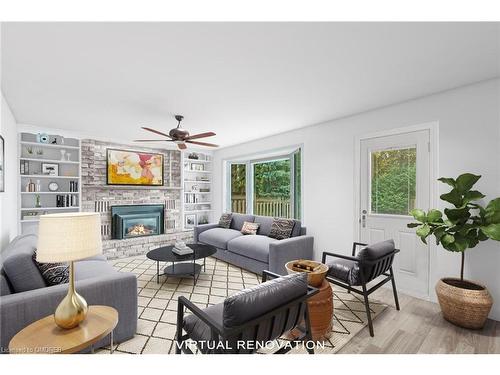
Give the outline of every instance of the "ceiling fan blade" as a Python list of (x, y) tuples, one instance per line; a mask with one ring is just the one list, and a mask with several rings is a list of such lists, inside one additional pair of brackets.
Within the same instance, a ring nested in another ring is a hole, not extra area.
[(183, 150), (187, 148), (186, 144), (184, 143), (177, 143), (178, 148), (181, 150)]
[(187, 140), (185, 142), (198, 145), (212, 147), (219, 147), (218, 145), (209, 143), (195, 141)]
[(142, 129), (155, 133), (159, 135), (161, 135), (167, 137), (171, 139), (170, 135), (167, 134), (156, 130), (151, 128), (146, 127), (142, 127)]
[(204, 133), (203, 133), (192, 135), (186, 138), (185, 139), (185, 140), (189, 140), (202, 138), (214, 136), (217, 134), (213, 132), (206, 132)]
[(144, 139), (140, 140), (134, 140), (134, 142), (170, 142), (174, 140), (167, 139), (169, 140), (165, 139), (159, 139), (155, 140), (147, 139)]

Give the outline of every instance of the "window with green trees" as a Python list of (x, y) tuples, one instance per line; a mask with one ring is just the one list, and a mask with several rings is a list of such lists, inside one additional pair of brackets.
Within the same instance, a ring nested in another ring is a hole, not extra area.
[(230, 163), (230, 200), (229, 204), (232, 212), (243, 213), (247, 212), (257, 215), (293, 218), (300, 219), (301, 213), (301, 151), (298, 149), (292, 153), (270, 159), (260, 160), (252, 160)]
[(409, 147), (409, 148), (390, 150), (377, 151), (371, 153), (371, 212), (377, 214), (409, 215), (409, 212), (415, 207), (416, 193), (416, 147)]

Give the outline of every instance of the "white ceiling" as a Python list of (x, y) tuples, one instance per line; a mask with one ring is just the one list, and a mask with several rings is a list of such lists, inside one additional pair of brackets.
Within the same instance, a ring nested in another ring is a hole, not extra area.
[(138, 127), (143, 125), (165, 131), (175, 126), (174, 114), (184, 114), (184, 126), (193, 133), (215, 131), (217, 136), (205, 140), (226, 146), (364, 111), (493, 77), (499, 76), (499, 24), (489, 23), (154, 23), (3, 23), (2, 28), (2, 90), (18, 122), (28, 124), (79, 131), (99, 137), (126, 140), (150, 137)]

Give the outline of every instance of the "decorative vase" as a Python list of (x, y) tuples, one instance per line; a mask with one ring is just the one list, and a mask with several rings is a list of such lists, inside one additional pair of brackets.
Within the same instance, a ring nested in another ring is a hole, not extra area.
[(464, 328), (477, 329), (481, 329), (484, 325), (493, 304), (493, 299), (485, 286), (478, 283), (457, 278), (443, 278), (437, 283), (435, 288), (443, 315), (445, 319), (454, 324)]

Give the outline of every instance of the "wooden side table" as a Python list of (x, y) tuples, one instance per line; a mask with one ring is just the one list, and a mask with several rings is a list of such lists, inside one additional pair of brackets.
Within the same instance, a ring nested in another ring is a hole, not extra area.
[(58, 327), (55, 323), (53, 314), (36, 321), (23, 329), (12, 338), (9, 344), (9, 352), (13, 354), (53, 354), (62, 353), (66, 354), (78, 352), (90, 346), (93, 353), (93, 345), (100, 340), (110, 334), (110, 352), (113, 353), (113, 331), (117, 324), (119, 319), (117, 310), (112, 307), (106, 306), (89, 306), (88, 314), (85, 320), (77, 327), (68, 330)]

